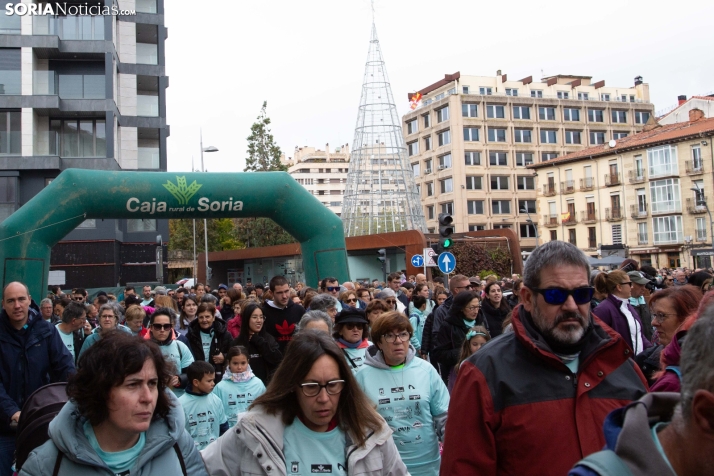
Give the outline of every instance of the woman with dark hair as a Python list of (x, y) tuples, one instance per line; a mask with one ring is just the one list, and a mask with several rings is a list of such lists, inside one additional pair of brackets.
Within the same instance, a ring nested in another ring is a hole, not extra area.
[(216, 308), (213, 304), (203, 303), (198, 307), (197, 314), (197, 318), (189, 324), (189, 329), (186, 336), (188, 340), (190, 349), (195, 361), (204, 361), (213, 365), (216, 373), (215, 381), (220, 382), (222, 378), (225, 365), (225, 358), (231, 346), (232, 337), (227, 330), (224, 321), (215, 317)]
[(493, 339), (502, 333), (504, 320), (510, 315), (512, 308), (503, 297), (501, 287), (496, 280), (487, 284), (484, 290), (484, 298), (481, 304), (481, 312)]
[(338, 345), (342, 350), (353, 372), (357, 372), (364, 363), (366, 350), (372, 344), (368, 340), (369, 331), (368, 322), (363, 310), (354, 308), (347, 306), (337, 315), (335, 322), (335, 329), (333, 335)]
[(186, 335), (188, 331), (189, 325), (196, 318), (200, 299), (194, 293), (184, 296), (181, 310), (178, 321), (177, 330), (181, 335)]
[(688, 279), (687, 284), (697, 287), (702, 293), (706, 293), (709, 290), (712, 283), (712, 274), (706, 271), (698, 271), (691, 274)]
[(175, 393), (177, 397), (182, 395), (188, 383), (186, 375), (186, 370), (194, 360), (193, 356), (187, 344), (185, 336), (178, 334), (174, 328), (175, 324), (171, 310), (168, 308), (157, 308), (150, 318), (149, 325), (149, 333), (144, 337), (158, 344), (160, 349), (166, 360), (173, 364), (173, 375), (168, 383), (168, 387)]
[[(372, 329), (372, 339), (378, 351), (373, 353), (367, 352), (365, 364), (356, 375), (357, 381), (395, 432), (393, 436), (402, 459), (412, 475), (438, 475), (440, 463), (439, 443), (443, 438), (449, 401), (448, 391), (434, 367), (424, 360), (416, 357), (415, 349), (409, 344), (413, 330), (408, 318), (398, 311), (391, 311), (379, 317)], [(405, 433), (404, 428), (410, 428)]]
[(70, 378), (67, 390), (70, 400), (49, 425), (49, 440), (31, 453), (20, 472), (21, 476), (39, 476), (43, 475), (74, 476), (115, 474), (149, 475), (208, 475), (191, 436), (186, 432), (183, 411), (172, 394), (164, 390), (172, 372), (158, 347), (152, 342), (117, 331), (110, 331), (81, 357), (79, 371)]
[(242, 321), (239, 336), (231, 343), (231, 347), (238, 345), (244, 346), (248, 349), (250, 357), (251, 367), (256, 377), (268, 385), (275, 370), (282, 360), (282, 356), (278, 345), (273, 336), (268, 333), (264, 328), (265, 317), (260, 306), (254, 302), (249, 302), (242, 310), (241, 317)]
[(386, 301), (379, 299), (373, 299), (367, 306), (365, 310), (365, 315), (370, 325), (381, 315), (386, 312), (390, 311), (390, 305)]
[(247, 412), (239, 414), (237, 424), (201, 453), (209, 473), (213, 475), (253, 475), (327, 472), (328, 468), (351, 475), (406, 475), (407, 471), (398, 454), (390, 430), (357, 384), (339, 348), (329, 335), (322, 332), (307, 330), (294, 337), (287, 349), (284, 364), (279, 366), (266, 392), (255, 400)]

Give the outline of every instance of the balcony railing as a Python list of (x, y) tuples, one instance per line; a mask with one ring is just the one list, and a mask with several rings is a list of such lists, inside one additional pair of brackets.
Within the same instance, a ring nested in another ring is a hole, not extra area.
[(573, 180), (566, 180), (560, 184), (561, 189), (561, 193), (565, 194), (574, 193), (575, 189)]
[(706, 242), (707, 240), (707, 233), (706, 229), (696, 229), (696, 241), (699, 242)]
[(636, 171), (638, 170), (632, 170), (628, 172), (629, 178), (629, 182), (634, 184), (635, 183), (643, 183), (646, 179), (644, 170)]
[(691, 175), (698, 175), (704, 173), (703, 166), (703, 161), (699, 160), (694, 161), (685, 161), (685, 168), (686, 174)]
[(592, 177), (586, 177), (582, 179), (580, 179), (580, 190), (583, 191), (588, 191), (593, 190), (594, 186), (594, 181)]
[(589, 239), (588, 242), (588, 249), (595, 249), (597, 248), (597, 244), (596, 240), (593, 240)]
[(563, 215), (563, 219), (562, 221), (564, 225), (572, 225), (577, 223), (577, 216), (575, 211), (571, 211), (573, 212), (567, 212)]
[(550, 184), (544, 184), (543, 187), (543, 195), (546, 196), (555, 196), (556, 194), (555, 184), (554, 183)]
[(546, 227), (553, 227), (558, 226), (558, 218), (557, 214), (552, 214), (554, 215), (543, 215), (543, 225)]
[(646, 203), (643, 204), (630, 205), (631, 217), (636, 219), (640, 219), (648, 217), (648, 208)]
[(152, 44), (142, 43), (136, 42), (136, 64), (145, 64), (158, 65), (158, 44)]
[(135, 4), (137, 12), (148, 13), (154, 14), (157, 13), (157, 4), (156, 0), (136, 0), (136, 4)]
[(622, 207), (614, 207), (612, 208), (606, 208), (606, 213), (605, 213), (607, 222), (608, 221), (619, 221), (623, 219), (622, 212)]
[(71, 15), (63, 16), (36, 15), (32, 17), (33, 23), (33, 35), (48, 35), (57, 36), (62, 40), (104, 40), (104, 16), (99, 15), (93, 16), (86, 15), (82, 16)]
[(643, 245), (648, 244), (648, 237), (647, 233), (637, 233), (637, 237), (638, 243), (639, 245)]
[(33, 134), (34, 144), (33, 152), (35, 156), (59, 156), (59, 134), (55, 131), (37, 131)]
[(137, 169), (159, 169), (160, 165), (160, 156), (158, 147), (138, 147), (138, 160)]
[(591, 213), (586, 210), (581, 212), (581, 222), (584, 223), (595, 223), (597, 220), (596, 210)]
[(137, 116), (152, 117), (159, 117), (159, 97), (157, 96), (142, 95), (138, 94), (137, 97)]
[(621, 182), (621, 178), (619, 173), (615, 174), (605, 174), (605, 185), (608, 186), (612, 186), (619, 185), (623, 182)]
[(688, 213), (693, 214), (698, 214), (705, 213), (707, 209), (705, 205), (701, 202), (706, 202), (706, 196), (701, 196), (701, 201), (696, 201), (692, 198), (686, 198), (686, 208)]

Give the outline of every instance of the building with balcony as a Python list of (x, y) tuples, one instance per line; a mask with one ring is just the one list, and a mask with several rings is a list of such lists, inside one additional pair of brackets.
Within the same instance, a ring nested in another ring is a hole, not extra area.
[(345, 187), (350, 158), (349, 145), (345, 144), (332, 151), (327, 143), (324, 151), (310, 147), (296, 147), (292, 158), (282, 158), (282, 163), (288, 167), (288, 172), (295, 180), (306, 188), (310, 193), (318, 198), (323, 204), (337, 215), (341, 215)]
[[(712, 146), (714, 135), (714, 118), (705, 119), (702, 110), (692, 109), (689, 121), (663, 125), (650, 121), (642, 132), (623, 138), (568, 154), (546, 163), (533, 164), (528, 168), (536, 171), (538, 184), (544, 184), (537, 200), (538, 213), (542, 216), (541, 226), (546, 229), (540, 235), (542, 241), (566, 240), (596, 257), (601, 249), (620, 247), (639, 262), (657, 267), (695, 266), (710, 266), (708, 255), (696, 251), (712, 250), (711, 222), (707, 206), (714, 206), (709, 197), (714, 197), (714, 156)], [(564, 180), (573, 180), (573, 187), (557, 188), (554, 184)]]
[[(620, 139), (640, 131), (653, 113), (648, 87), (639, 76), (632, 87), (609, 87), (602, 81), (593, 82), (590, 76), (557, 75), (534, 82), (532, 77), (512, 81), (498, 70), (496, 77), (468, 76), (455, 73), (419, 91), (422, 97), (419, 107), (403, 116), (403, 134), (430, 232), (437, 230), (439, 213), (452, 213), (456, 232), (512, 227), (522, 240), (521, 245), (526, 251), (536, 245), (536, 230), (532, 223), (539, 221), (537, 213), (547, 216), (542, 226), (553, 227), (561, 223), (563, 217), (547, 209), (536, 212), (536, 183), (531, 164), (549, 163), (559, 157), (592, 145), (604, 144), (611, 139)], [(568, 174), (559, 178), (540, 182), (543, 196), (574, 193), (593, 185)], [(581, 218), (572, 212), (571, 221)]]
[[(165, 70), (164, 44), (168, 33), (164, 25), (164, 0), (118, 0), (120, 10), (133, 10), (137, 15), (117, 16), (2, 16), (0, 26), (0, 198), (0, 222), (22, 206), (66, 168), (82, 168), (112, 171), (163, 171), (167, 170), (166, 141), (169, 131), (166, 119), (166, 90), (169, 82)], [(65, 271), (65, 286), (111, 286), (121, 283), (155, 280), (155, 241), (158, 233), (168, 242), (168, 222), (164, 220), (106, 220), (87, 220), (67, 236), (52, 250), (51, 269)], [(112, 6), (111, 0), (94, 0), (88, 4)]]

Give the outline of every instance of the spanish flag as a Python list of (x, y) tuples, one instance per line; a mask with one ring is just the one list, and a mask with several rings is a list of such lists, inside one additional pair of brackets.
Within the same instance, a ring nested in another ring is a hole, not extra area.
[(564, 221), (568, 221), (570, 218), (570, 212), (566, 212), (561, 214), (561, 220)]
[(412, 110), (416, 109), (421, 101), (422, 97), (421, 93), (418, 92), (411, 96), (410, 102), (410, 106)]

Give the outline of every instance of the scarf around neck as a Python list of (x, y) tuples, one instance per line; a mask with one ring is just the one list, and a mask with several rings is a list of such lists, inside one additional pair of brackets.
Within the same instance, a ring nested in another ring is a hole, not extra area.
[(223, 380), (229, 380), (235, 383), (247, 382), (254, 377), (254, 375), (249, 365), (247, 370), (243, 372), (239, 373), (232, 373), (228, 370), (224, 373)]

